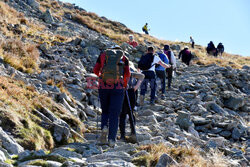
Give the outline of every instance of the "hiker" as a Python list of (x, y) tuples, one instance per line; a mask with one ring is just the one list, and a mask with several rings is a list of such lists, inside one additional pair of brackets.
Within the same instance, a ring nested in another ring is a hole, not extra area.
[(222, 43), (219, 43), (217, 47), (218, 55), (219, 53), (222, 57), (222, 55), (224, 51), (224, 47)]
[(164, 49), (163, 50), (168, 59), (169, 63), (171, 66), (170, 68), (166, 68), (166, 72), (168, 80), (168, 90), (171, 90), (171, 86), (173, 75), (174, 70), (176, 70), (176, 59), (174, 54), (173, 51), (172, 52), (169, 45), (164, 45)]
[(147, 52), (145, 55), (143, 55), (138, 63), (138, 68), (142, 70), (142, 72), (145, 76), (145, 78), (142, 83), (140, 87), (141, 88), (140, 95), (140, 105), (141, 107), (144, 103), (144, 98), (147, 91), (147, 87), (148, 83), (150, 83), (151, 91), (151, 95), (150, 104), (153, 105), (154, 105), (155, 101), (156, 85), (156, 84), (155, 65), (158, 64), (165, 68), (170, 68), (171, 66), (167, 64), (166, 64), (156, 55), (154, 55), (154, 48), (152, 47), (148, 47)]
[[(156, 75), (161, 81), (161, 90), (162, 96), (161, 94), (161, 99), (164, 99), (165, 98), (166, 82), (166, 73), (165, 68), (158, 64), (157, 64), (155, 68)], [(165, 64), (169, 64), (169, 61), (167, 57), (164, 52), (159, 52), (157, 53), (160, 58)]]
[(195, 44), (195, 43), (191, 35), (190, 38), (190, 42), (193, 49)]
[[(137, 70), (132, 62), (128, 62), (130, 63), (129, 66), (130, 66), (131, 76), (129, 81), (128, 84), (127, 95), (125, 91), (125, 94), (122, 111), (120, 115), (120, 121), (119, 126), (121, 135), (120, 139), (124, 141), (125, 141), (125, 136), (126, 120), (127, 114), (129, 117), (130, 126), (131, 132), (130, 139), (132, 143), (138, 142), (136, 140), (135, 121), (134, 110), (137, 99), (136, 93), (142, 82), (145, 76), (141, 73), (137, 71)], [(128, 94), (128, 98), (127, 96)]]
[(192, 60), (192, 54), (190, 50), (189, 52), (189, 47), (187, 46), (186, 45), (182, 51), (181, 49), (181, 53), (180, 51), (178, 58), (179, 56), (179, 60), (181, 57), (182, 62), (189, 66), (190, 64), (191, 58)]
[(211, 55), (217, 56), (217, 49), (216, 49), (214, 44), (211, 40), (208, 44), (208, 45), (206, 49), (208, 54), (213, 54)]
[(148, 27), (148, 23), (147, 23), (143, 26), (142, 31), (146, 33), (144, 34), (149, 34), (148, 31), (149, 31)]
[[(102, 132), (99, 140), (100, 144), (109, 144), (109, 146), (113, 147), (115, 146), (116, 138), (118, 127), (118, 121), (119, 117), (122, 107), (124, 95), (124, 89), (127, 85), (127, 81), (130, 76), (130, 72), (128, 58), (124, 54), (119, 45), (116, 45), (102, 52), (98, 58), (93, 70), (96, 75), (99, 76), (99, 85), (98, 89), (102, 112), (101, 117), (101, 126)], [(108, 134), (108, 140), (106, 139)]]
[(134, 47), (138, 46), (138, 43), (134, 40), (134, 36), (133, 35), (129, 35), (129, 41), (127, 43), (132, 46)]

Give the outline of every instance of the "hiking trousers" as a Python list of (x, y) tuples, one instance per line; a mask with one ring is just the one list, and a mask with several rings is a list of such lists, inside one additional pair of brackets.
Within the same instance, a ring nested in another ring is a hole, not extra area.
[(172, 78), (173, 71), (173, 67), (171, 65), (171, 68), (167, 68), (166, 70), (168, 81), (168, 88), (171, 88)]
[(151, 97), (150, 95), (151, 99), (150, 102), (154, 102), (155, 98), (156, 88), (156, 76), (154, 71), (144, 71), (142, 72), (145, 76), (145, 77), (140, 87), (141, 89), (140, 95), (142, 96), (146, 96), (145, 95), (147, 91), (147, 87), (148, 83), (150, 83), (151, 93)]
[[(127, 90), (129, 98), (128, 100), (126, 93), (127, 92), (125, 92), (123, 104), (122, 111), (120, 115), (119, 125), (121, 136), (121, 138), (125, 138), (126, 120), (127, 115), (129, 115), (129, 120), (130, 124), (131, 134), (135, 134), (135, 122), (134, 109), (136, 102), (136, 96), (135, 92), (133, 88)], [(130, 110), (129, 104), (130, 102), (131, 109), (133, 110)], [(131, 112), (132, 112), (132, 114), (128, 114)]]
[(102, 130), (104, 126), (107, 126), (109, 130), (108, 139), (109, 140), (111, 140), (116, 141), (116, 137), (118, 128), (118, 122), (120, 113), (122, 109), (123, 100), (124, 96), (124, 90), (122, 87), (115, 85), (112, 89), (110, 88), (99, 89), (99, 96), (101, 104), (102, 111), (101, 120), (101, 128)]
[(156, 74), (159, 79), (160, 77), (161, 83), (161, 88), (162, 94), (165, 94), (166, 86), (166, 74), (165, 70), (156, 70)]

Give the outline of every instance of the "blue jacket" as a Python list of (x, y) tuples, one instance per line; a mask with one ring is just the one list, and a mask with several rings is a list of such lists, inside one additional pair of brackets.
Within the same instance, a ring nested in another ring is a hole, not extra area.
[[(169, 64), (169, 61), (167, 57), (164, 53), (157, 53), (160, 58), (164, 63)], [(162, 71), (163, 71), (166, 69), (160, 65), (158, 66), (156, 66), (155, 70)]]

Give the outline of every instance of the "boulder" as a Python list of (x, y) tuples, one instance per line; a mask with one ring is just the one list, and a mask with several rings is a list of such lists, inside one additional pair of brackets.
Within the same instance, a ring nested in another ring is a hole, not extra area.
[(46, 23), (50, 24), (54, 23), (54, 20), (49, 9), (47, 9), (46, 12), (41, 15), (41, 19)]
[(182, 128), (186, 130), (187, 130), (190, 128), (188, 127), (193, 125), (193, 124), (191, 120), (190, 119), (190, 113), (188, 112), (182, 111), (178, 111), (178, 117), (176, 121), (176, 124), (180, 126), (180, 128)]
[(168, 155), (169, 154), (163, 153), (165, 154), (162, 154), (157, 164), (156, 163), (156, 167), (160, 167), (173, 166), (171, 165), (175, 166), (179, 164), (173, 159), (173, 158)]
[(3, 130), (0, 126), (0, 138), (2, 145), (2, 147), (6, 149), (9, 153), (13, 154), (17, 154), (24, 151), (23, 147), (18, 144), (13, 138), (3, 131)]

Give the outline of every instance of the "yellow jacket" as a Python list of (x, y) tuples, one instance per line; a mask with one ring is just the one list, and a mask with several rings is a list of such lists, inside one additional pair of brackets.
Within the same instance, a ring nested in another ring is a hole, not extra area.
[(144, 25), (143, 29), (147, 31), (148, 31), (147, 25)]

